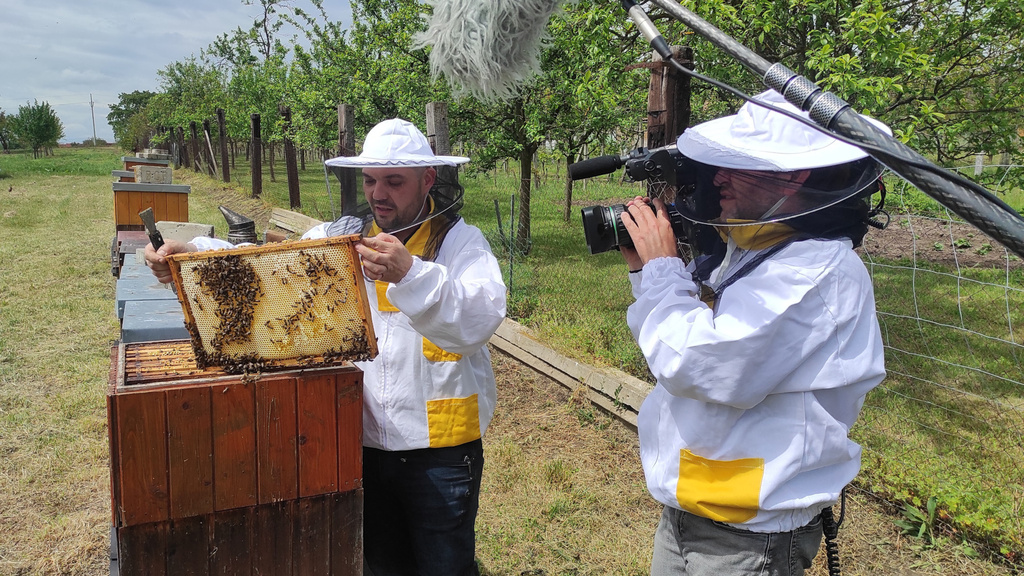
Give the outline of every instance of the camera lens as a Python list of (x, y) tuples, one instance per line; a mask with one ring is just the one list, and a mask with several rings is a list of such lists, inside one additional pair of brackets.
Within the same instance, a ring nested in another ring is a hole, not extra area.
[[(592, 206), (581, 209), (582, 220), (586, 241), (590, 254), (597, 254), (616, 249), (622, 246), (629, 248), (633, 247), (632, 239), (622, 223), (622, 214), (626, 209), (624, 204), (618, 204), (607, 207), (601, 206)], [(674, 205), (668, 204), (666, 210), (676, 238), (685, 238), (687, 233), (685, 220)]]
[(616, 249), (623, 245), (629, 247), (633, 245), (630, 236), (622, 225), (621, 216), (626, 207), (622, 204), (607, 206), (592, 206), (581, 209), (582, 220), (586, 241), (590, 254), (597, 254)]

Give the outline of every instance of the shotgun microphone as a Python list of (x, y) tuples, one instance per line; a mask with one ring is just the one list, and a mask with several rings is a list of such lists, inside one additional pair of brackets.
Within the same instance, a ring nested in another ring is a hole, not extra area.
[(434, 9), (426, 30), (415, 35), (412, 42), (415, 48), (432, 47), (429, 59), (432, 76), (446, 78), (455, 96), (471, 96), (483, 101), (506, 99), (515, 95), (519, 87), (540, 72), (540, 51), (547, 36), (546, 29), (550, 18), (561, 6), (564, 0), (426, 0)]

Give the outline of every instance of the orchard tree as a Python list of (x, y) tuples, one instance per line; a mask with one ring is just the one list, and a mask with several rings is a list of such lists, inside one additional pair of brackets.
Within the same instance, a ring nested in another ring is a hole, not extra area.
[[(279, 109), (288, 86), (288, 67), (285, 62), (289, 55), (289, 48), (278, 38), (282, 27), (286, 22), (295, 22), (289, 15), (291, 0), (242, 0), (245, 5), (260, 5), (263, 14), (254, 20), (248, 31), (238, 27), (233, 33), (220, 35), (202, 54), (209, 60), (216, 62), (227, 79), (226, 96), (231, 105), (225, 107), (228, 136), (240, 140), (248, 139), (250, 132), (252, 114), (259, 114), (261, 119), (261, 140), (270, 143), (279, 142), (283, 136), (280, 124)], [(271, 146), (270, 177), (275, 180), (273, 156), (275, 149)]]
[(18, 115), (12, 118), (12, 131), (16, 139), (27, 145), (32, 149), (34, 158), (38, 158), (40, 154), (57, 145), (59, 139), (64, 137), (64, 128), (62, 123), (48, 103), (35, 101), (34, 103), (19, 107)]
[(243, 4), (251, 6), (258, 3), (263, 11), (262, 15), (254, 20), (252, 25), (247, 31), (239, 27), (231, 34), (221, 34), (205, 52), (211, 56), (220, 58), (234, 68), (241, 68), (262, 61), (268, 61), (276, 54), (288, 52), (278, 36), (283, 24), (293, 21), (283, 10), (291, 6), (291, 0), (242, 0)]
[[(353, 22), (348, 31), (328, 19), (322, 0), (311, 0), (318, 10), (318, 16), (296, 11), (309, 40), (310, 48), (295, 47), (294, 88), (290, 94), (294, 110), (300, 112), (292, 119), (301, 138), (333, 146), (321, 130), (324, 125), (332, 130), (332, 139), (336, 139), (336, 104), (347, 103), (353, 106), (356, 125), (362, 133), (384, 118), (402, 117), (422, 127), (425, 121), (425, 107), (431, 101), (450, 101), (450, 94), (445, 84), (430, 77), (426, 49), (412, 49), (412, 35), (426, 27), (422, 15), (428, 6), (412, 0), (368, 0), (351, 3)], [(449, 106), (449, 117), (458, 117), (457, 102)], [(453, 124), (451, 133), (454, 140), (459, 137), (458, 127)], [(312, 122), (319, 122), (320, 129)]]
[[(548, 75), (556, 93), (563, 95), (565, 105), (558, 112), (558, 119), (547, 133), (555, 150), (562, 155), (567, 167), (577, 161), (582, 150), (589, 147), (611, 145), (617, 153), (621, 147), (620, 137), (643, 118), (646, 110), (646, 93), (650, 74), (644, 69), (629, 71), (629, 66), (644, 57), (644, 45), (637, 42), (638, 33), (633, 26), (627, 26), (620, 7), (613, 4), (587, 9), (580, 4), (568, 9), (564, 15), (553, 19), (550, 25), (552, 42), (545, 54), (545, 68), (561, 72)], [(566, 169), (564, 184), (564, 200), (563, 221), (571, 220), (573, 184)], [(580, 65), (581, 54), (586, 62)]]
[(308, 49), (297, 43), (294, 47), (294, 59), (289, 77), (288, 101), (293, 113), (292, 123), (294, 140), (302, 147), (321, 150), (334, 150), (337, 145), (337, 104), (354, 104), (350, 89), (353, 60), (348, 51), (347, 32), (340, 21), (332, 21), (319, 0), (314, 0), (316, 13), (311, 14), (299, 9), (295, 10), (296, 17), (303, 23), (298, 26), (304, 30), (309, 44)]
[(5, 153), (9, 153), (14, 143), (14, 137), (12, 127), (11, 117), (7, 116), (4, 111), (0, 110), (0, 148)]
[(110, 104), (107, 119), (113, 130), (115, 138), (122, 150), (127, 151), (138, 150), (149, 137), (150, 130), (146, 115), (146, 108), (149, 102), (156, 94), (155, 92), (138, 90), (130, 93), (120, 93), (116, 104)]
[(215, 117), (217, 108), (225, 108), (227, 101), (224, 73), (211, 64), (192, 57), (186, 60), (175, 62), (158, 71), (162, 91), (151, 98), (147, 107), (147, 114), (150, 125), (158, 125), (174, 127), (185, 127), (192, 121), (200, 123), (205, 119)]
[[(551, 38), (542, 51), (540, 74), (522, 88), (518, 96), (507, 102), (478, 103), (471, 108), (474, 128), (480, 135), (478, 156), (482, 165), (491, 165), (499, 158), (514, 157), (519, 163), (518, 209), (515, 246), (517, 250), (528, 252), (530, 248), (533, 156), (545, 142), (551, 142), (570, 163), (584, 145), (605, 141), (613, 134), (636, 123), (643, 116), (646, 79), (642, 74), (626, 72), (626, 65), (640, 61), (645, 48), (635, 40), (636, 31), (625, 26), (625, 14), (617, 4), (578, 3), (566, 6), (563, 13), (555, 16), (547, 28)], [(572, 185), (566, 173), (566, 206), (562, 218), (569, 219)]]
[[(1024, 76), (1019, 56), (1024, 50), (1024, 12), (1018, 0), (950, 3), (944, 0), (787, 0), (778, 3), (760, 0), (710, 0), (683, 4), (771, 62), (780, 62), (850, 102), (856, 110), (881, 118), (910, 146), (944, 164), (963, 159), (977, 152), (991, 153), (1020, 150), (1017, 130), (1024, 101)], [(764, 90), (763, 85), (731, 58), (698, 36), (688, 35), (698, 70), (750, 93)], [(697, 122), (733, 111), (739, 102), (717, 89), (695, 81), (693, 91), (703, 101), (693, 109)], [(651, 9), (670, 42), (684, 37), (686, 28)]]
[[(237, 129), (243, 129), (245, 134), (249, 134), (251, 114), (259, 114), (261, 119), (261, 139), (265, 142), (280, 142), (283, 136), (280, 120), (279, 107), (285, 98), (284, 94), (288, 84), (287, 77), (288, 73), (283, 53), (276, 53), (267, 60), (235, 69), (227, 86), (227, 94), (232, 103), (227, 114), (229, 124)], [(275, 178), (273, 158), (273, 148), (271, 148), (270, 176), (273, 182)]]

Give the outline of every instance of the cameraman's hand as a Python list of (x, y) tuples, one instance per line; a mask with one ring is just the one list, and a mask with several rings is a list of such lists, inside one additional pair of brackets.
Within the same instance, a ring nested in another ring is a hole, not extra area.
[(152, 244), (147, 244), (144, 255), (147, 265), (160, 283), (170, 283), (173, 279), (166, 256), (176, 253), (185, 252), (196, 251), (195, 246), (176, 240), (167, 240), (159, 250), (154, 250)]
[(635, 249), (631, 247), (621, 246), (620, 244), (619, 251), (623, 256), (631, 273), (638, 271), (643, 268), (643, 262)]
[(649, 199), (638, 196), (625, 205), (630, 218), (622, 217), (622, 223), (633, 241), (636, 254), (639, 260), (640, 266), (635, 267), (629, 256), (624, 253), (631, 270), (640, 268), (651, 260), (661, 257), (678, 257), (678, 247), (671, 223), (667, 215), (665, 204), (658, 198), (653, 199), (653, 208), (648, 204)]

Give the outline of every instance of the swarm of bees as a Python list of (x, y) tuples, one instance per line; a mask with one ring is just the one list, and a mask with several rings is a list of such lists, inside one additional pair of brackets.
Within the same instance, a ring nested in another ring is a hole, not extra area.
[[(247, 259), (234, 255), (212, 256), (191, 268), (194, 288), (186, 296), (194, 314), (187, 315), (186, 327), (189, 331), (196, 362), (201, 367), (220, 366), (228, 373), (252, 376), (274, 366), (316, 366), (371, 359), (376, 352), (371, 345), (364, 319), (348, 306), (351, 290), (360, 291), (357, 278), (351, 271), (339, 269), (325, 254), (299, 249), (296, 258), (264, 257), (268, 254), (250, 254)], [(216, 322), (209, 322), (211, 303)], [(355, 303), (364, 303), (357, 294)], [(200, 312), (203, 318), (194, 319)]]
[(206, 263), (196, 267), (197, 283), (202, 290), (213, 299), (217, 306), (215, 313), (219, 321), (214, 338), (210, 344), (220, 353), (225, 344), (249, 342), (254, 314), (256, 306), (264, 295), (259, 277), (252, 265), (235, 255), (223, 256), (225, 257), (212, 258)]

